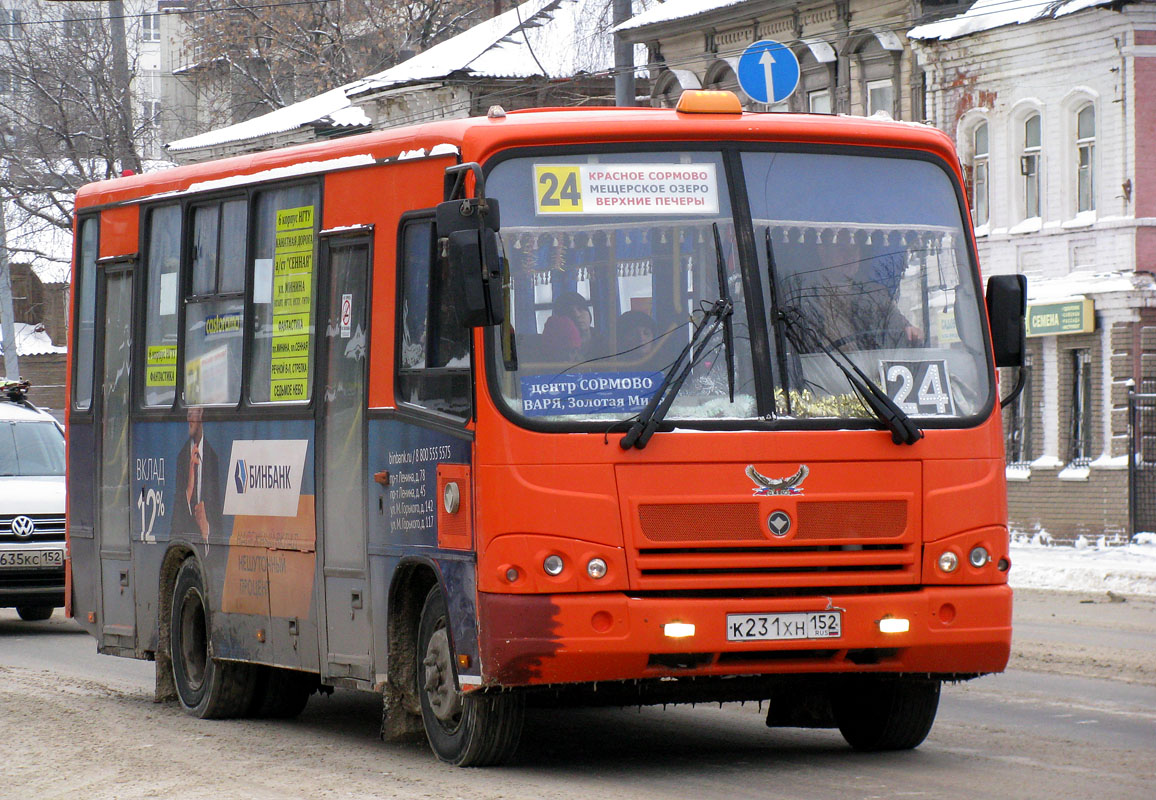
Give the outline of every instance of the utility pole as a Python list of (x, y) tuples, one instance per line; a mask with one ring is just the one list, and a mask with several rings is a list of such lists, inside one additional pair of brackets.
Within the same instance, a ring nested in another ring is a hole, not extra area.
[(132, 101), (130, 85), (131, 78), (128, 65), (124, 7), (123, 0), (108, 0), (112, 56), (113, 82), (118, 119), (115, 145), (117, 158), (122, 171), (129, 169), (136, 173), (141, 172), (141, 164), (132, 141)]
[[(14, 314), (10, 275), (10, 262), (7, 244), (6, 213), (6, 198), (0, 193), (0, 334), (3, 346), (5, 376), (9, 379), (16, 380), (20, 378), (20, 374), (15, 333)], [(3, 142), (4, 134), (0, 130), (0, 142)], [(5, 169), (9, 169), (6, 155), (5, 157)], [(7, 151), (6, 142), (2, 144)]]
[[(634, 70), (634, 46), (620, 34), (615, 34), (614, 62), (615, 76), (615, 94), (617, 106), (633, 106), (637, 105)], [(630, 19), (632, 15), (632, 0), (614, 0), (613, 11), (613, 24), (617, 25)]]

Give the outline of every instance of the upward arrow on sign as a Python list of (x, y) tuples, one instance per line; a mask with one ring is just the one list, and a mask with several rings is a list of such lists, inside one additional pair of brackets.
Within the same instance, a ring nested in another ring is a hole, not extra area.
[(758, 62), (763, 66), (765, 78), (766, 92), (769, 101), (775, 97), (773, 73), (773, 67), (775, 60), (769, 50), (764, 50)]

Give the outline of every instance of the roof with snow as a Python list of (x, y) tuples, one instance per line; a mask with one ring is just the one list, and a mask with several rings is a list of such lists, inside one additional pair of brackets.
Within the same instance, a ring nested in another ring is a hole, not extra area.
[(27, 217), (20, 217), (12, 204), (7, 209), (4, 244), (7, 250), (10, 263), (19, 264), (28, 264), (43, 284), (68, 283), (70, 275), (72, 236), (70, 231), (43, 220)]
[(668, 1), (633, 17), (628, 21), (617, 26), (616, 30), (623, 31), (660, 23), (683, 19), (700, 15), (717, 9), (741, 4), (748, 0), (666, 0)]
[[(355, 128), (372, 125), (369, 117), (355, 102), (374, 93), (410, 85), (419, 85), (454, 78), (567, 78), (583, 74), (604, 73), (613, 67), (613, 38), (605, 15), (609, 5), (603, 0), (530, 0), (484, 22), (393, 67), (328, 92), (241, 123), (172, 142), (165, 146), (173, 153), (283, 133), (307, 126)], [(636, 50), (636, 64), (641, 55)]]
[[(42, 326), (17, 322), (14, 323), (17, 348), (17, 355), (21, 357), (54, 354), (62, 354), (67, 352), (67, 347), (53, 345), (49, 336)], [(2, 329), (0, 329), (0, 354), (3, 353)]]
[(1001, 27), (1028, 23), (1040, 20), (1060, 17), (1093, 7), (1111, 5), (1113, 0), (977, 0), (965, 13), (937, 22), (915, 27), (908, 32), (908, 37), (917, 40), (950, 40)]

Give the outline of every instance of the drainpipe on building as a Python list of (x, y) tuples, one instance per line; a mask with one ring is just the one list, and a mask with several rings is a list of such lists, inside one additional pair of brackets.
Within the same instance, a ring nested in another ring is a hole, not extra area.
[[(617, 106), (637, 106), (634, 71), (633, 44), (620, 33), (615, 35), (615, 102)], [(632, 15), (632, 0), (614, 0), (613, 9), (613, 24), (617, 25), (630, 19)]]

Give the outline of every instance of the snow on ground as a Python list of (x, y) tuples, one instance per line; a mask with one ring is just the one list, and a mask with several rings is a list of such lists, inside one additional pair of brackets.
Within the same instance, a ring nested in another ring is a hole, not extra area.
[(1156, 533), (1140, 533), (1127, 545), (1108, 545), (1103, 538), (1094, 543), (1081, 536), (1073, 547), (1049, 544), (1047, 534), (1014, 534), (1010, 554), (1012, 565), (1008, 579), (1013, 588), (1031, 588), (1057, 590), (1156, 596)]

